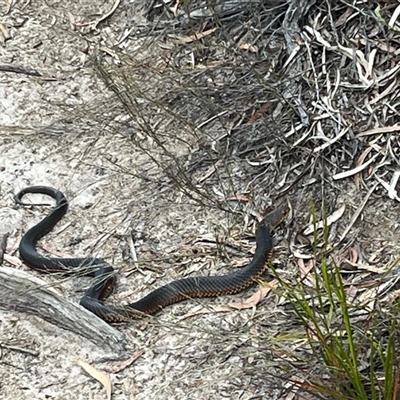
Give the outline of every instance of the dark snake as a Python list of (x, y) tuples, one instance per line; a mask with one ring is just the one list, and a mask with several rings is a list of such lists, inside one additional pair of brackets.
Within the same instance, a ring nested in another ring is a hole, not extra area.
[(275, 228), (285, 216), (288, 210), (287, 204), (283, 204), (268, 214), (258, 225), (256, 231), (256, 249), (252, 260), (248, 265), (234, 272), (220, 276), (210, 276), (190, 277), (177, 280), (158, 288), (139, 300), (130, 304), (119, 306), (108, 305), (103, 302), (111, 293), (115, 285), (115, 277), (113, 267), (100, 258), (66, 258), (44, 257), (36, 250), (37, 242), (51, 231), (67, 212), (69, 202), (61, 191), (46, 186), (34, 186), (23, 189), (14, 197), (17, 204), (27, 206), (34, 205), (22, 203), (22, 197), (29, 193), (36, 193), (48, 195), (54, 199), (56, 204), (52, 211), (41, 221), (30, 229), (23, 235), (19, 247), (20, 256), (25, 263), (34, 269), (43, 272), (57, 272), (68, 273), (75, 270), (86, 276), (95, 276), (94, 282), (86, 291), (80, 301), (81, 305), (107, 322), (122, 322), (139, 317), (156, 313), (164, 307), (191, 298), (214, 297), (239, 293), (254, 284), (257, 279), (261, 277), (268, 266), (268, 262), (271, 258), (273, 245), (270, 229)]

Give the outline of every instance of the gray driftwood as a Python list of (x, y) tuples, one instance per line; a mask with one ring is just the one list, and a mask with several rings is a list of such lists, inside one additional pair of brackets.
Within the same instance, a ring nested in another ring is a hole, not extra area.
[(8, 267), (0, 266), (0, 308), (4, 310), (13, 311), (30, 314), (36, 316), (53, 324), (88, 339), (95, 344), (105, 350), (120, 353), (124, 348), (125, 343), (122, 335), (115, 329), (79, 305), (71, 302), (59, 296), (57, 292), (51, 288), (43, 281), (23, 271)]

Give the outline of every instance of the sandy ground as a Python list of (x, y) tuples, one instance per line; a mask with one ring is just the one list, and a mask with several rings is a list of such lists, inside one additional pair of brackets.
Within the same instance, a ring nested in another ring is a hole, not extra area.
[[(2, 232), (10, 233), (7, 250), (9, 255), (16, 255), (21, 232), (41, 219), (46, 212), (45, 208), (22, 209), (14, 206), (13, 195), (21, 188), (32, 185), (47, 185), (61, 189), (71, 201), (70, 211), (53, 235), (43, 240), (43, 248), (57, 255), (83, 255), (92, 254), (104, 257), (118, 268), (130, 266), (133, 272), (121, 276), (118, 290), (112, 301), (135, 300), (141, 293), (185, 274), (208, 271), (214, 272), (228, 264), (220, 261), (215, 247), (205, 244), (197, 245), (201, 254), (193, 263), (190, 244), (227, 233), (216, 223), (218, 216), (189, 203), (172, 190), (146, 183), (134, 174), (151, 169), (149, 161), (135, 150), (125, 135), (115, 135), (99, 124), (84, 120), (85, 108), (93, 109), (104, 94), (104, 88), (90, 69), (88, 51), (97, 45), (112, 45), (123, 34), (127, 11), (123, 6), (117, 12), (113, 29), (100, 26), (92, 31), (89, 26), (78, 27), (82, 31), (87, 31), (85, 39), (72, 29), (72, 23), (83, 24), (95, 21), (114, 5), (109, 1), (81, 1), (67, 3), (49, 1), (38, 6), (31, 2), (13, 4), (1, 20), (11, 37), (0, 46), (0, 63), (16, 65), (41, 71), (42, 77), (0, 72), (0, 187)], [(252, 381), (246, 373), (245, 361), (250, 367), (258, 362), (250, 353), (246, 361), (247, 346), (258, 346), (251, 332), (255, 317), (252, 310), (222, 314), (205, 314), (182, 320), (184, 314), (210, 304), (204, 301), (172, 307), (157, 318), (116, 327), (127, 336), (129, 347), (125, 354), (111, 354), (87, 341), (36, 318), (10, 312), (0, 311), (0, 399), (106, 399), (106, 390), (77, 364), (80, 358), (101, 370), (111, 374), (113, 399), (209, 399), (222, 398), (237, 399), (272, 398), (271, 391), (266, 398), (259, 379)], [(52, 282), (62, 295), (76, 302), (88, 280), (77, 279), (66, 282), (38, 275), (48, 282)], [(249, 259), (254, 243), (244, 240), (245, 249), (233, 261), (241, 266)], [(115, 162), (133, 174), (125, 174), (115, 167)], [(177, 254), (183, 255), (183, 260), (173, 266)], [(134, 264), (135, 257), (144, 263)]]
[[(29, 1), (9, 5), (0, 4), (2, 15), (0, 19), (10, 36), (8, 40), (0, 41), (0, 64), (10, 64), (41, 71), (40, 77), (20, 73), (0, 72), (0, 233), (9, 232), (7, 254), (16, 256), (21, 233), (41, 219), (47, 211), (45, 207), (21, 208), (14, 205), (13, 194), (29, 185), (47, 185), (61, 189), (70, 201), (70, 210), (54, 232), (42, 241), (42, 248), (55, 255), (70, 256), (94, 255), (103, 257), (119, 271), (119, 287), (110, 301), (124, 303), (135, 300), (152, 289), (182, 276), (216, 274), (246, 264), (255, 248), (250, 229), (244, 236), (242, 226), (214, 210), (194, 204), (173, 187), (145, 155), (136, 148), (125, 134), (109, 128), (107, 111), (98, 108), (109, 95), (91, 68), (90, 52), (98, 46), (108, 49), (125, 37), (130, 28), (135, 4), (122, 3), (112, 16), (112, 24), (95, 23), (117, 3), (109, 1), (77, 0), (65, 3), (51, 0), (39, 5)], [(82, 359), (99, 370), (110, 374), (114, 399), (279, 399), (271, 387), (270, 374), (275, 363), (266, 348), (279, 326), (273, 324), (285, 317), (285, 310), (266, 300), (262, 304), (268, 306), (224, 313), (198, 313), (215, 304), (223, 305), (233, 300), (240, 302), (252, 295), (256, 288), (240, 295), (214, 300), (192, 301), (170, 307), (155, 317), (115, 327), (127, 337), (128, 347), (124, 354), (106, 351), (90, 342), (33, 317), (0, 310), (0, 399), (107, 399), (105, 388), (80, 366), (78, 360)], [(398, 205), (385, 196), (372, 196), (360, 217), (349, 233), (349, 243), (355, 237), (361, 263), (386, 265), (399, 253)], [(354, 190), (354, 184), (339, 180), (333, 184), (341, 194), (331, 203), (347, 206), (340, 229), (332, 228), (332, 236), (339, 235), (365, 197)], [(58, 289), (60, 294), (76, 303), (89, 280), (76, 278), (68, 280), (35, 274)], [(298, 192), (297, 217), (304, 216), (309, 187), (305, 184)], [(288, 241), (284, 239), (276, 250), (276, 262), (283, 265), (287, 255)], [(228, 243), (234, 251), (228, 254), (220, 243)], [(18, 264), (12, 266), (36, 273)], [(44, 200), (31, 196), (32, 201)]]

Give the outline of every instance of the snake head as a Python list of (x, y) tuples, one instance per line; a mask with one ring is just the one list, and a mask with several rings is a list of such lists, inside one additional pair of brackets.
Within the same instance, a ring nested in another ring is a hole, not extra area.
[(266, 215), (262, 220), (260, 223), (265, 225), (271, 230), (272, 230), (278, 226), (288, 214), (290, 209), (289, 206), (288, 202), (284, 202), (277, 207)]

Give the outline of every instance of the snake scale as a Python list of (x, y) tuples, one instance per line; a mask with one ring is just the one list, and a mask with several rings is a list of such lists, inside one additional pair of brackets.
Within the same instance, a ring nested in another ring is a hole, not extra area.
[(287, 204), (283, 204), (268, 214), (258, 225), (256, 232), (256, 250), (251, 262), (246, 266), (234, 272), (220, 276), (206, 276), (182, 278), (160, 287), (154, 290), (139, 300), (133, 303), (119, 306), (108, 305), (103, 302), (111, 293), (115, 285), (114, 268), (101, 258), (64, 258), (46, 257), (40, 254), (36, 249), (38, 241), (50, 232), (66, 213), (68, 208), (68, 201), (62, 192), (54, 188), (43, 186), (32, 186), (24, 189), (15, 195), (16, 203), (25, 206), (35, 205), (22, 203), (22, 197), (29, 193), (37, 193), (47, 195), (55, 200), (55, 206), (47, 216), (23, 235), (19, 247), (19, 252), (22, 259), (27, 265), (36, 270), (49, 273), (54, 272), (69, 273), (75, 271), (87, 276), (95, 277), (92, 285), (86, 291), (80, 301), (81, 305), (99, 317), (109, 323), (125, 321), (156, 313), (164, 307), (191, 298), (214, 297), (222, 295), (235, 294), (244, 290), (253, 284), (265, 271), (272, 253), (273, 244), (270, 230), (277, 226), (287, 213), (288, 208)]

